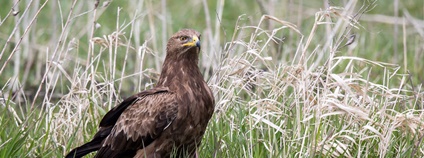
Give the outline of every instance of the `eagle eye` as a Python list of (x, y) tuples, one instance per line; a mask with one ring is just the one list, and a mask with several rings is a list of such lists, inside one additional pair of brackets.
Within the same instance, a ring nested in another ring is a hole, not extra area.
[(180, 41), (185, 41), (189, 38), (185, 36), (181, 36), (180, 38), (179, 36)]

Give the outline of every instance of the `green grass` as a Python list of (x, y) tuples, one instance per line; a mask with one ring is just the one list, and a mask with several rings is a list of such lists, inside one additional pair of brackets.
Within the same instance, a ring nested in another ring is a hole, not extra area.
[[(422, 76), (424, 54), (423, 50), (424, 2), (412, 0), (397, 1), (346, 1), (310, 2), (249, 0), (245, 1), (193, 1), (183, 3), (176, 1), (113, 1), (108, 5), (102, 0), (96, 9), (93, 1), (47, 1), (37, 2), (21, 1), (12, 11), (13, 1), (0, 1), (0, 123), (3, 128), (0, 132), (0, 157), (61, 157), (73, 148), (91, 139), (97, 130), (98, 123), (104, 114), (123, 99), (142, 90), (152, 88), (158, 77), (164, 56), (166, 42), (170, 35), (182, 28), (194, 28), (202, 33), (202, 52), (199, 65), (215, 96), (216, 110), (199, 149), (200, 157), (423, 157), (424, 120), (423, 111), (424, 97), (422, 87), (424, 80)], [(352, 45), (343, 46), (352, 34), (357, 38)]]

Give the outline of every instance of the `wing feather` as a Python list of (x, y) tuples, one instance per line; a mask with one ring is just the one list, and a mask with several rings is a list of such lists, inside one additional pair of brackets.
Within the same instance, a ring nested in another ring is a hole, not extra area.
[(154, 141), (173, 121), (176, 117), (178, 111), (175, 99), (174, 94), (168, 92), (149, 95), (137, 100), (122, 113), (109, 134), (104, 141), (102, 146), (97, 153), (96, 157), (117, 157), (134, 156), (137, 150), (142, 149)]
[[(95, 135), (91, 141), (86, 143), (83, 145), (72, 150), (65, 156), (66, 158), (81, 157), (91, 152), (101, 149), (106, 152), (107, 150), (101, 148), (107, 148), (104, 144), (106, 138), (108, 138), (112, 131), (115, 127), (118, 120), (122, 120), (121, 121), (119, 129), (122, 129), (122, 121), (124, 121), (128, 114), (125, 113), (132, 113), (124, 111), (131, 111), (130, 108), (135, 106), (139, 107), (143, 109), (150, 108), (143, 106), (143, 102), (149, 101), (161, 96), (164, 94), (168, 95), (172, 93), (170, 93), (167, 88), (155, 88), (141, 92), (126, 99), (109, 111), (102, 119), (99, 126), (99, 131)], [(134, 133), (134, 138), (132, 138), (135, 142), (138, 140), (142, 140), (146, 142), (152, 142), (153, 138)], [(120, 140), (125, 140), (127, 133), (117, 134), (115, 132), (115, 139)], [(130, 156), (133, 153), (128, 152)], [(148, 104), (155, 104), (152, 102)], [(164, 104), (159, 102), (158, 102), (158, 104)], [(115, 144), (119, 142), (116, 140)], [(125, 147), (129, 149), (131, 147)], [(135, 110), (140, 110), (139, 108)], [(122, 117), (124, 119), (119, 119)], [(138, 130), (143, 130), (142, 128)], [(121, 155), (124, 157), (126, 155)]]
[(167, 88), (154, 88), (156, 89), (152, 89), (141, 92), (126, 99), (117, 106), (110, 110), (103, 118), (100, 123), (100, 127), (104, 127), (112, 125), (114, 125), (124, 110), (125, 110), (131, 105), (138, 100), (150, 95), (157, 94), (165, 92), (169, 92)]

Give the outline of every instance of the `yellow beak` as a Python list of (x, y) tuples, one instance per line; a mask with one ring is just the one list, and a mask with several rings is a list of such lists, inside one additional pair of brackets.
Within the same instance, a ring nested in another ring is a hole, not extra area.
[(193, 46), (200, 47), (200, 42), (199, 38), (195, 35), (190, 39), (192, 40), (182, 45), (184, 46), (195, 47)]

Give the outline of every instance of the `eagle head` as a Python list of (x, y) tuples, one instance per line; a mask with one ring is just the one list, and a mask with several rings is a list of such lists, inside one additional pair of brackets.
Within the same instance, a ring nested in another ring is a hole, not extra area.
[(168, 40), (167, 47), (167, 56), (174, 56), (176, 57), (189, 55), (187, 56), (196, 56), (197, 58), (197, 55), (200, 51), (200, 38), (201, 34), (198, 32), (192, 29), (182, 29), (176, 33)]

